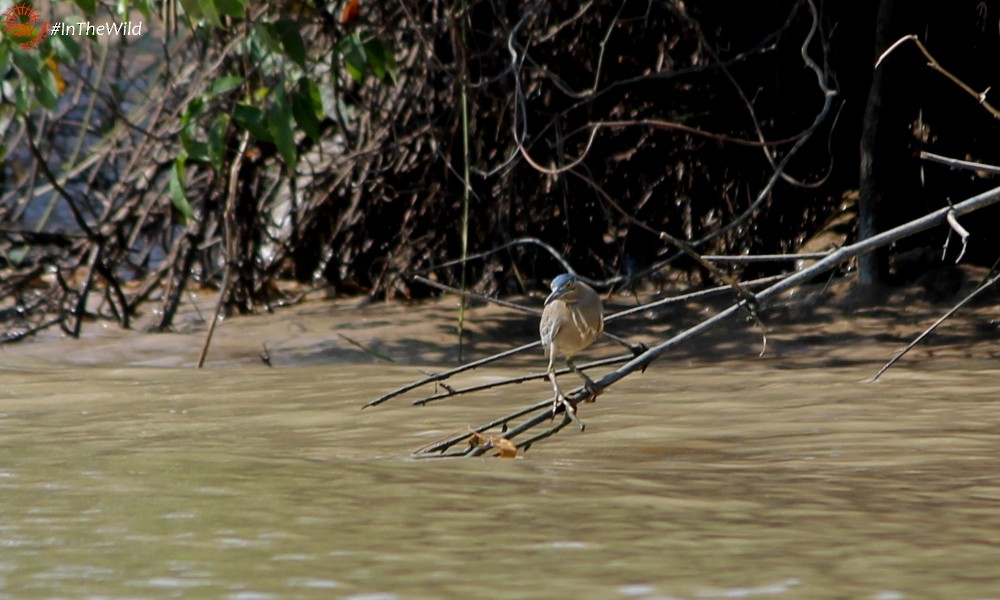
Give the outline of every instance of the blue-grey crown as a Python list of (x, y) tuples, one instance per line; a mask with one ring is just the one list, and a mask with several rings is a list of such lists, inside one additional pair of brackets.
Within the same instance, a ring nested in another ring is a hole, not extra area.
[(554, 291), (561, 288), (569, 285), (576, 282), (576, 277), (569, 273), (565, 273), (559, 275), (552, 280), (551, 285), (551, 289)]

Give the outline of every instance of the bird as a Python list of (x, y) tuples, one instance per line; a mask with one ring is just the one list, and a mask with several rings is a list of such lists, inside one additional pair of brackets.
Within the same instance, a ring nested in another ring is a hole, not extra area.
[(601, 298), (595, 290), (572, 274), (564, 273), (554, 278), (551, 283), (551, 292), (546, 299), (539, 325), (540, 338), (544, 349), (549, 359), (547, 373), (553, 387), (554, 397), (552, 413), (553, 417), (561, 404), (569, 417), (573, 417), (575, 410), (573, 406), (566, 398), (557, 382), (554, 365), (557, 355), (564, 355), (567, 366), (582, 378), (592, 401), (600, 391), (595, 383), (574, 365), (573, 357), (588, 346), (603, 332), (604, 322)]

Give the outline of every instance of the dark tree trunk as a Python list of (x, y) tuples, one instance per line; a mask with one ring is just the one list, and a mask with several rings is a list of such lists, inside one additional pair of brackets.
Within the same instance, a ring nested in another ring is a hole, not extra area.
[[(919, 193), (919, 170), (912, 127), (919, 117), (919, 87), (914, 80), (915, 69), (923, 66), (923, 60), (914, 54), (911, 47), (905, 45), (893, 53), (874, 71), (864, 117), (860, 148), (860, 196), (858, 238), (865, 239), (905, 221), (913, 210), (913, 201)], [(875, 42), (876, 58), (903, 35), (924, 33), (926, 25), (926, 0), (881, 0), (876, 21)], [(874, 285), (885, 283), (888, 275), (888, 248), (883, 248), (859, 258), (859, 274), (862, 285)]]

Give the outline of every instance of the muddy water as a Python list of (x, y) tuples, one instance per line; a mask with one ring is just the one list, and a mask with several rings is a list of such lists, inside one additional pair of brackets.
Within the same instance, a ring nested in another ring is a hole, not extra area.
[[(0, 379), (0, 598), (50, 597), (317, 598), (568, 597), (593, 598), (1000, 598), (1000, 371), (983, 364), (896, 368), (878, 385), (862, 384), (871, 367), (785, 369), (750, 361), (716, 366), (665, 363), (616, 387), (580, 413), (589, 427), (584, 434), (568, 430), (517, 459), (414, 460), (408, 451), (544, 395), (548, 384), (536, 382), (462, 401), (414, 409), (402, 401), (360, 412), (359, 404), (415, 376), (410, 366), (222, 367), (200, 373), (189, 369), (60, 365), (6, 355)], [(487, 370), (467, 378), (468, 383), (511, 373)]]

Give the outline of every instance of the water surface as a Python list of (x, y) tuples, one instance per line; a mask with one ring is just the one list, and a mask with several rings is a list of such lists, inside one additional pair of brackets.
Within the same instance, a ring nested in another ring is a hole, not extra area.
[[(873, 372), (870, 367), (783, 369), (758, 360), (717, 365), (665, 363), (626, 380), (580, 411), (589, 428), (583, 433), (568, 429), (516, 459), (414, 460), (410, 450), (544, 397), (548, 383), (536, 382), (418, 409), (401, 400), (361, 412), (360, 404), (420, 374), (406, 366), (229, 367), (200, 372), (182, 368), (84, 367), (7, 359), (0, 376), (0, 598), (50, 597), (317, 598), (566, 597), (599, 598), (988, 598), (1000, 596), (999, 370), (977, 363), (896, 367), (878, 385), (860, 383)], [(514, 373), (488, 369), (465, 378), (471, 383)]]

